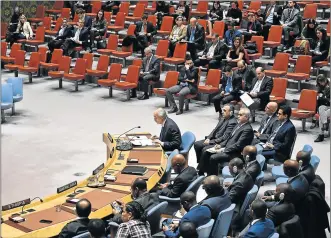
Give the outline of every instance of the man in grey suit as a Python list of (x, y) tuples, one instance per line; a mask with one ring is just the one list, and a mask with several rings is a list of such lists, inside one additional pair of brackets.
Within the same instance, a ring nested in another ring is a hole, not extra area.
[(146, 56), (143, 60), (142, 69), (142, 71), (140, 75), (139, 80), (142, 90), (145, 93), (140, 97), (137, 99), (141, 100), (149, 99), (148, 90), (149, 81), (158, 81), (160, 77), (160, 61), (157, 57), (152, 54), (152, 52), (151, 48), (147, 47), (144, 51)]
[(283, 28), (284, 38), (284, 46), (285, 44), (287, 49), (289, 46), (289, 40), (290, 32), (293, 31), (295, 35), (299, 33), (298, 18), (300, 14), (300, 11), (293, 6), (295, 5), (294, 1), (288, 1), (288, 8), (283, 11), (282, 16), (280, 22)]

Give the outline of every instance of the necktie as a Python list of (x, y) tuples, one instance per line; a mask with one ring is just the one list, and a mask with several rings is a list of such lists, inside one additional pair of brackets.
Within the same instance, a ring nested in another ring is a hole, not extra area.
[(227, 81), (227, 84), (225, 90), (227, 92), (231, 92), (232, 90), (232, 77), (229, 77)]
[(235, 133), (241, 126), (239, 123), (237, 126), (233, 131), (231, 135), (231, 138)]
[(194, 41), (195, 27), (191, 29), (190, 41)]
[(274, 132), (272, 134), (268, 140), (268, 142), (272, 144), (275, 138), (275, 137), (277, 134), (279, 130), (283, 124), (284, 123), (280, 124), (278, 128), (276, 128)]
[(148, 72), (150, 61), (150, 57), (146, 59), (147, 63), (146, 61), (145, 72)]
[(263, 126), (262, 127), (261, 134), (263, 134), (264, 130), (265, 130), (268, 123), (271, 117), (269, 116), (264, 122)]

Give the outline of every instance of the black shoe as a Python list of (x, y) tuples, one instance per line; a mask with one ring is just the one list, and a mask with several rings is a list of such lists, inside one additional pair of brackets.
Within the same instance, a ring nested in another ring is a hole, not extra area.
[(172, 109), (167, 112), (170, 113), (174, 113), (178, 111), (178, 108), (177, 107), (173, 107)]
[(178, 115), (183, 114), (183, 110), (178, 110), (176, 113), (176, 115)]
[(147, 94), (145, 94), (143, 95), (137, 99), (141, 100), (144, 100), (149, 99), (149, 95)]
[(320, 134), (316, 140), (313, 142), (320, 142), (324, 141), (324, 135)]

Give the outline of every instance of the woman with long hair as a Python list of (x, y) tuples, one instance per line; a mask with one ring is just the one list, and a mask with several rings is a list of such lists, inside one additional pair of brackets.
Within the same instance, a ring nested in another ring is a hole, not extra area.
[(94, 41), (98, 41), (102, 40), (104, 35), (106, 31), (107, 26), (107, 22), (104, 18), (104, 12), (103, 10), (99, 10), (96, 17), (93, 22), (92, 24), (92, 28), (90, 32), (90, 44), (91, 48), (95, 48)]
[(184, 18), (183, 16), (178, 16), (176, 19), (176, 24), (173, 28), (172, 31), (169, 36), (169, 48), (170, 56), (172, 56), (176, 45), (177, 43), (178, 42), (185, 38), (187, 33), (187, 26), (183, 24)]
[(16, 31), (14, 33), (8, 40), (10, 42), (10, 46), (18, 40), (20, 39), (24, 39), (29, 40), (27, 39), (32, 39), (33, 35), (33, 32), (29, 22), (28, 22), (26, 17), (22, 14), (19, 19), (19, 20)]
[(232, 47), (228, 52), (226, 59), (227, 59), (228, 64), (232, 66), (237, 64), (237, 62), (244, 59), (244, 55), (245, 53), (244, 48), (242, 45), (242, 41), (241, 37), (236, 37), (233, 42)]
[(327, 33), (325, 29), (323, 28), (317, 28), (316, 31), (317, 40), (317, 44), (314, 50), (313, 55), (312, 61), (313, 65), (317, 62), (320, 61), (325, 61), (328, 57), (330, 46), (330, 39), (327, 35)]
[(314, 49), (316, 47), (317, 41), (316, 28), (317, 30), (318, 25), (314, 19), (309, 19), (306, 24), (302, 31), (301, 36), (303, 39), (307, 39), (308, 40), (310, 44), (310, 48)]
[(216, 21), (221, 21), (223, 18), (223, 11), (222, 9), (219, 1), (214, 1), (213, 4), (213, 6), (211, 10), (210, 11), (209, 16), (209, 20), (212, 24)]

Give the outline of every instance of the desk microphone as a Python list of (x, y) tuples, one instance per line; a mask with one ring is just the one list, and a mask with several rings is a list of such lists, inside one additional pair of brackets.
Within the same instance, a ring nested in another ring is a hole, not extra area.
[(129, 132), (137, 128), (142, 128), (139, 126), (135, 126), (137, 127), (134, 127), (127, 131), (121, 134), (116, 140), (116, 142), (119, 142), (121, 136), (127, 133), (128, 132)]
[[(31, 200), (30, 201), (29, 205), (33, 200), (34, 200), (38, 198), (40, 201), (40, 202), (44, 202), (42, 201), (44, 200), (39, 197), (36, 197)], [(21, 214), (25, 214), (27, 212), (24, 212), (24, 209), (25, 205), (28, 205), (26, 204), (22, 206)]]
[(75, 190), (87, 187), (85, 186), (81, 187), (79, 187), (75, 188), (74, 193), (75, 197), (77, 194), (80, 194), (75, 192), (77, 191)]
[[(132, 149), (132, 145), (131, 142), (134, 137), (134, 135), (130, 140), (126, 141), (119, 141), (119, 139), (120, 137), (117, 138), (118, 146), (117, 144), (116, 149), (122, 152), (123, 151), (127, 151)], [(142, 128), (139, 126), (137, 126), (122, 134), (123, 135), (132, 130), (138, 128)], [(119, 159), (121, 155), (121, 154), (120, 152)]]

